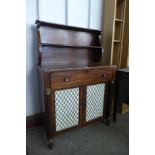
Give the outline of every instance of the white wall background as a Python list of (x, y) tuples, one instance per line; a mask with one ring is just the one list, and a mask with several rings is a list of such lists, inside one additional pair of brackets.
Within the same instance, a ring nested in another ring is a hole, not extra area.
[(26, 9), (27, 13), (26, 24), (26, 30), (27, 34), (26, 43), (26, 52), (27, 50), (26, 57), (26, 81), (27, 79), (26, 86), (26, 115), (28, 116), (33, 115), (39, 113), (43, 111), (42, 105), (39, 104), (38, 87), (37, 74), (35, 66), (37, 58), (37, 49), (35, 25), (35, 20), (37, 19), (55, 23), (77, 26), (96, 29), (102, 29), (103, 21), (103, 8), (104, 0), (27, 0)]

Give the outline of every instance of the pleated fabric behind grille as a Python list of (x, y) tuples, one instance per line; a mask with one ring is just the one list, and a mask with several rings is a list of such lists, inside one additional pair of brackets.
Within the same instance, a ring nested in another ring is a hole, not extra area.
[(99, 84), (87, 86), (87, 90), (86, 105), (86, 121), (89, 121), (99, 117), (103, 116), (104, 96), (105, 84), (103, 83), (104, 84)]
[(79, 88), (72, 88), (74, 89), (70, 89), (60, 90), (55, 92), (55, 99), (56, 117), (56, 131), (61, 131), (61, 130), (69, 128), (75, 126), (79, 124)]

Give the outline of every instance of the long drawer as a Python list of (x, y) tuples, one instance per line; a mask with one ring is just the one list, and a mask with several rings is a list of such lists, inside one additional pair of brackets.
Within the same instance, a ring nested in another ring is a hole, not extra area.
[(113, 69), (111, 68), (101, 68), (99, 69), (93, 69), (83, 70), (65, 71), (59, 71), (51, 73), (51, 85), (52, 89), (59, 89), (73, 87), (79, 86), (92, 84), (104, 82), (109, 81), (113, 79)]

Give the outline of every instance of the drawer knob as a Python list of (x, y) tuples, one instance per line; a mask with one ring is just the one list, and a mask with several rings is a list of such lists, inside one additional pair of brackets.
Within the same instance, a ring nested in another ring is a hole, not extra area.
[(65, 82), (69, 82), (70, 80), (70, 78), (69, 77), (65, 77), (64, 80)]
[(104, 73), (102, 77), (107, 77), (106, 73), (105, 75)]

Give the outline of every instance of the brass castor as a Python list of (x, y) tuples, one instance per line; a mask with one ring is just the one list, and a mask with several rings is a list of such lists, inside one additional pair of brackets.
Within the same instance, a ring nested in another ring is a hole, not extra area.
[(53, 145), (54, 145), (53, 139), (49, 139), (51, 140), (48, 140), (48, 147), (49, 149), (53, 149)]
[(111, 118), (108, 118), (106, 121), (106, 125), (109, 126), (111, 121)]
[(108, 126), (110, 125), (110, 121), (108, 119), (106, 122), (107, 127)]

